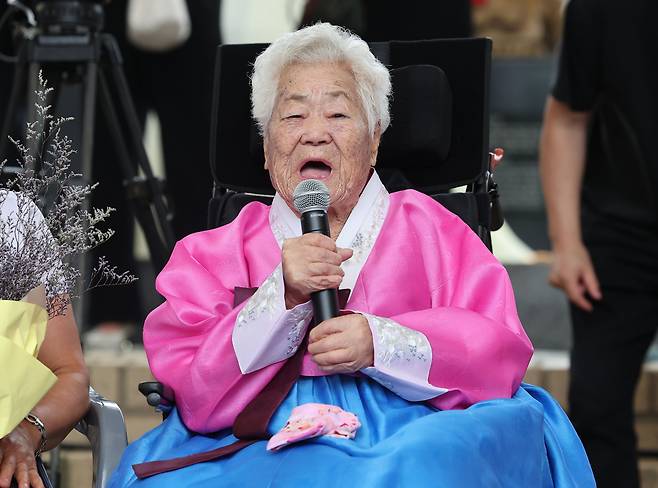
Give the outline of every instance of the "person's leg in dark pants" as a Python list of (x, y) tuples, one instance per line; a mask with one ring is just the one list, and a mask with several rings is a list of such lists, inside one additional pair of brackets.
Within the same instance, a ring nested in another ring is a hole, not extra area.
[(607, 288), (603, 286), (603, 301), (595, 303), (593, 312), (586, 312), (572, 305), (573, 342), (569, 398), (570, 417), (586, 449), (599, 487), (639, 487), (637, 463), (633, 405), (634, 395), (645, 354), (653, 339), (658, 321), (658, 301), (654, 294)]

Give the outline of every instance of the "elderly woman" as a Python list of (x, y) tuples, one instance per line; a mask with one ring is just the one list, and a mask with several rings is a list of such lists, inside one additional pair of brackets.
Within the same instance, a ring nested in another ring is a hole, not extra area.
[[(47, 323), (45, 336), (38, 353), (38, 359), (56, 375), (56, 382), (45, 395), (31, 410), (24, 420), (19, 423), (9, 434), (0, 439), (0, 487), (44, 488), (36, 468), (36, 454), (57, 446), (87, 411), (89, 404), (88, 392), (89, 386), (89, 379), (82, 352), (77, 328), (70, 304), (64, 313), (50, 318)], [(45, 227), (43, 217), (35, 205), (30, 201), (19, 204), (19, 195), (0, 189), (0, 219), (6, 223), (16, 223), (18, 212), (30, 213), (28, 220), (34, 223), (35, 228), (41, 229)], [(24, 232), (13, 225), (3, 225), (2, 229), (8, 236), (3, 242), (11, 242), (17, 235), (19, 243)], [(5, 398), (5, 405), (12, 403)], [(13, 374), (11, 370), (2, 373)], [(14, 479), (17, 485), (11, 484)]]
[[(113, 479), (113, 486), (502, 486), (594, 486), (589, 466), (579, 441), (560, 408), (541, 389), (519, 387), (533, 350), (516, 315), (513, 293), (506, 272), (467, 226), (429, 197), (412, 190), (388, 194), (374, 170), (379, 142), (389, 123), (388, 103), (391, 87), (388, 71), (370, 52), (365, 42), (343, 30), (323, 23), (281, 37), (256, 59), (252, 80), (253, 113), (264, 135), (265, 167), (277, 192), (271, 207), (256, 202), (246, 206), (235, 221), (223, 227), (189, 236), (179, 242), (156, 284), (167, 302), (150, 314), (145, 325), (144, 342), (154, 376), (175, 391), (176, 407), (164, 423), (129, 447)], [(304, 179), (322, 180), (330, 191), (329, 225), (332, 237), (301, 233), (300, 220), (293, 204), (293, 189)], [(311, 328), (311, 292), (336, 287), (349, 292), (344, 314)], [(253, 288), (256, 292), (243, 302), (240, 297)]]

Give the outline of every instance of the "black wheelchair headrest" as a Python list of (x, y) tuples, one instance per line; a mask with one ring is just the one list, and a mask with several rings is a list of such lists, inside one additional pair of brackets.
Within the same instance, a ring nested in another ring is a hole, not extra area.
[(433, 168), (443, 163), (446, 159), (450, 148), (452, 115), (452, 94), (450, 85), (444, 71), (438, 67), (430, 65), (413, 65), (391, 70), (393, 93), (390, 109), (392, 123), (382, 137), (377, 163), (378, 168), (387, 168), (398, 169), (403, 161), (405, 169), (420, 168)]
[[(400, 161), (406, 161), (405, 168), (432, 168), (446, 160), (450, 147), (452, 112), (452, 94), (446, 75), (440, 68), (430, 65), (413, 65), (391, 70), (392, 83), (394, 96), (391, 101), (390, 112), (392, 122), (382, 137), (377, 162), (378, 169), (386, 168), (397, 170), (400, 166)], [(251, 124), (249, 143), (249, 157), (257, 167), (262, 168), (264, 162), (263, 155), (262, 139), (255, 124)]]
[[(488, 153), (489, 76), (491, 49), (491, 41), (487, 39), (454, 39), (422, 41), (395, 41), (383, 43), (370, 43), (371, 51), (392, 71), (393, 97), (391, 107), (391, 125), (383, 135), (378, 157), (377, 171), (392, 174), (401, 182), (400, 187), (412, 187), (429, 193), (473, 182), (486, 168)], [(261, 137), (251, 117), (249, 74), (256, 56), (266, 48), (265, 44), (221, 45), (217, 52), (211, 124), (211, 168), (216, 185), (241, 192), (268, 194), (273, 192), (268, 174), (263, 168), (264, 161)]]

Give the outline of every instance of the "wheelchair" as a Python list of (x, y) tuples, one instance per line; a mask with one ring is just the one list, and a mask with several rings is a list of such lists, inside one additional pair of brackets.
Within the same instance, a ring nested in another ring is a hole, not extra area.
[[(490, 232), (499, 228), (503, 224), (489, 162), (489, 84), (491, 57), (491, 41), (487, 39), (456, 39), (452, 40), (398, 41), (370, 43), (371, 52), (391, 70), (393, 89), (391, 109), (391, 125), (382, 137), (377, 164), (377, 171), (389, 192), (412, 188), (430, 195), (466, 222), (491, 250)], [(212, 107), (210, 160), (214, 183), (213, 195), (210, 201), (208, 227), (213, 228), (230, 222), (248, 202), (256, 200), (269, 204), (274, 194), (268, 175), (263, 169), (264, 160), (261, 137), (251, 118), (249, 72), (254, 59), (265, 48), (265, 44), (220, 46), (217, 53)], [(450, 193), (449, 189), (467, 185), (466, 193)]]
[[(491, 55), (491, 39), (452, 39), (446, 40), (370, 42), (371, 51), (391, 70), (393, 89), (391, 112), (392, 124), (383, 135), (376, 169), (389, 192), (412, 188), (427, 194), (457, 215), (492, 249), (490, 234), (502, 225), (497, 189), (492, 173), (489, 149), (489, 94)], [(213, 191), (208, 207), (208, 229), (230, 223), (245, 205), (253, 201), (270, 204), (275, 192), (263, 167), (264, 160), (261, 135), (251, 117), (249, 72), (255, 57), (266, 48), (265, 44), (223, 45), (218, 48), (215, 67), (214, 92), (212, 107), (210, 160), (213, 179)], [(105, 487), (127, 443), (123, 418), (117, 405), (93, 393), (91, 411), (78, 426), (78, 430), (88, 436), (92, 444), (96, 488)], [(164, 385), (156, 381), (141, 383), (138, 387), (148, 403), (166, 416), (175, 404), (175, 394)], [(456, 187), (466, 187), (464, 192), (450, 192)]]
[[(492, 251), (491, 233), (502, 226), (503, 220), (492, 170), (489, 148), (489, 91), (492, 42), (488, 38), (461, 39), (377, 42), (368, 44), (374, 55), (390, 69), (392, 78), (391, 125), (383, 135), (378, 154), (377, 171), (389, 193), (412, 188), (430, 196), (461, 218)], [(220, 45), (216, 57), (211, 122), (210, 162), (213, 179), (213, 192), (208, 207), (208, 229), (231, 223), (245, 205), (253, 201), (271, 204), (275, 192), (264, 168), (263, 141), (251, 114), (249, 73), (255, 57), (266, 48), (267, 44)], [(175, 403), (174, 393), (160, 382), (144, 382), (138, 386), (148, 403), (166, 416)], [(459, 187), (466, 187), (464, 192), (449, 191)]]

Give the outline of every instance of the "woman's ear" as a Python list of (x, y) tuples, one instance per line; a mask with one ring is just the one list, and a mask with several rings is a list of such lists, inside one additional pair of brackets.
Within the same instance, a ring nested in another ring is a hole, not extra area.
[(370, 150), (370, 166), (373, 167), (376, 165), (378, 150), (381, 138), (381, 125), (378, 121), (372, 137), (372, 140)]
[(268, 148), (269, 144), (268, 143), (268, 138), (266, 134), (263, 139), (264, 162), (264, 169), (269, 172), (268, 161)]

